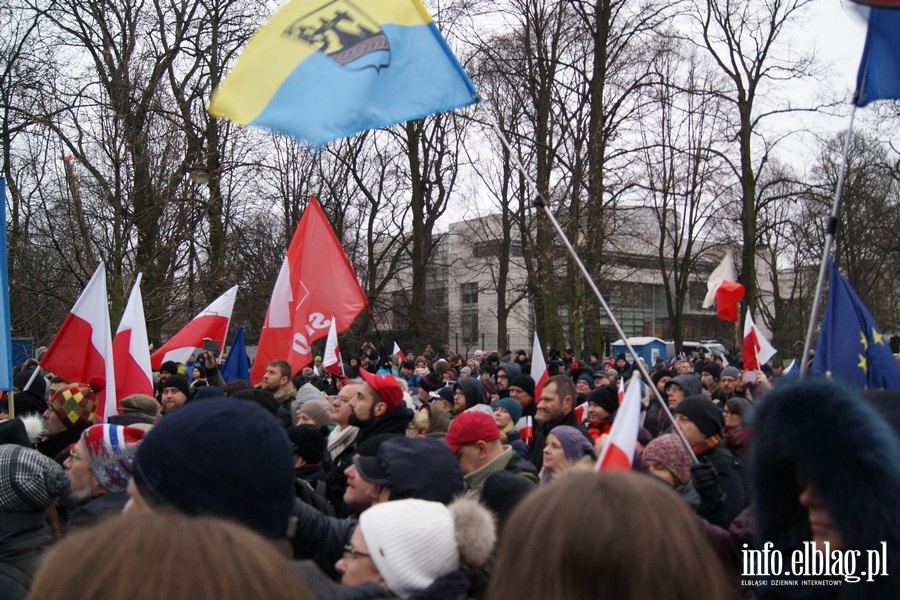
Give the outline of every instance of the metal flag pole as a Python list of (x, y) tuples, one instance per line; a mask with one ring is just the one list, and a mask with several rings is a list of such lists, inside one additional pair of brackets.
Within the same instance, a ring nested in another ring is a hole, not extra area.
[(674, 418), (666, 402), (653, 382), (645, 366), (641, 362), (637, 353), (629, 341), (622, 328), (577, 253), (550, 209), (547, 202), (524, 167), (517, 152), (513, 149), (505, 135), (496, 122), (490, 110), (486, 109), (491, 126), (497, 134), (501, 143), (507, 151), (534, 194), (533, 206), (543, 211), (550, 221), (587, 283), (594, 293), (632, 357), (635, 365), (648, 385), (655, 395), (673, 426), (673, 431), (678, 435), (684, 446), (690, 454), (694, 462), (699, 462), (684, 434), (675, 422)]
[(847, 169), (847, 159), (852, 136), (857, 107), (855, 103), (851, 112), (849, 129), (843, 143), (842, 156), (842, 163), (834, 196), (831, 214), (828, 221), (825, 244), (823, 250), (813, 303), (805, 339), (800, 367), (799, 378), (803, 378), (807, 371), (812, 341), (821, 301), (828, 259), (831, 253), (839, 222), (839, 213), (843, 186)]

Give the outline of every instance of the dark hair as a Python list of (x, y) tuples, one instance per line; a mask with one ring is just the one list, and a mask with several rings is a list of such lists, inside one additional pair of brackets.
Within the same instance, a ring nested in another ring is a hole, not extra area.
[[(675, 600), (702, 598), (725, 598), (733, 595), (718, 559), (687, 505), (674, 490), (646, 475), (624, 471), (611, 473), (571, 473), (525, 497), (508, 518), (510, 523), (529, 523), (530, 527), (505, 527), (500, 540), (494, 572), (487, 593), (488, 600), (564, 598), (570, 600), (665, 598)], [(541, 556), (542, 565), (538, 570), (525, 556)], [(558, 511), (547, 511), (548, 507), (566, 507), (566, 517), (561, 519)]]
[(197, 598), (214, 598), (221, 600), (256, 598), (287, 600), (311, 600), (312, 596), (295, 574), (286, 556), (261, 536), (235, 523), (212, 517), (190, 517), (167, 511), (122, 515), (106, 520), (100, 525), (74, 533), (55, 546), (45, 555), (33, 579), (28, 598), (35, 600), (74, 600), (100, 598), (141, 598), (149, 595), (170, 600), (193, 600)]

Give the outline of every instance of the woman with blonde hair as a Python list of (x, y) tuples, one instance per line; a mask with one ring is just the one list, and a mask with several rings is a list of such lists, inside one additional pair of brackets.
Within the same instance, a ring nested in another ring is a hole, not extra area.
[(608, 473), (571, 473), (554, 483), (526, 496), (510, 515), (509, 522), (528, 523), (529, 527), (505, 527), (498, 546), (497, 559), (487, 594), (488, 600), (542, 600), (548, 598), (564, 598), (568, 600), (640, 600), (663, 597), (668, 600), (719, 599), (730, 597), (732, 593), (714, 552), (689, 509), (674, 490), (652, 477), (628, 471)]
[(213, 517), (191, 517), (163, 510), (117, 517), (67, 537), (46, 554), (36, 573), (27, 598), (34, 600), (142, 599), (191, 600), (210, 598), (218, 600), (243, 600), (251, 598), (265, 598), (271, 600), (311, 600), (312, 596), (293, 571), (288, 559), (267, 540), (241, 525)]

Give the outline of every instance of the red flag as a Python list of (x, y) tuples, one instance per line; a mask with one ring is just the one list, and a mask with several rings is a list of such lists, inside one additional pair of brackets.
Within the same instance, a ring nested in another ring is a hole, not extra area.
[(331, 321), (324, 315), (332, 313), (337, 332), (345, 331), (352, 323), (360, 311), (367, 306), (367, 302), (350, 263), (317, 200), (312, 196), (289, 246), (271, 297), (251, 374), (251, 382), (259, 382), (269, 362), (278, 359), (287, 360), (295, 373), (312, 360), (311, 344), (326, 335)]
[(333, 316), (332, 317), (326, 341), (322, 364), (325, 371), (339, 377), (344, 376), (342, 363), (340, 356), (335, 320)]
[(115, 373), (113, 368), (111, 330), (109, 320), (105, 265), (101, 262), (67, 317), (56, 334), (40, 362), (41, 367), (73, 384), (78, 383), (89, 384), (92, 378), (101, 378), (105, 380), (104, 389), (100, 394), (96, 414), (98, 422), (104, 422), (108, 416), (117, 415)]
[(399, 357), (400, 363), (401, 364), (405, 361), (405, 356), (402, 350), (399, 346), (396, 341), (393, 344), (393, 354), (397, 355)]
[(618, 403), (620, 407), (624, 400), (625, 394), (625, 389), (624, 378), (620, 376), (619, 380), (618, 391)]
[(777, 351), (765, 338), (756, 326), (751, 313), (748, 308), (745, 322), (742, 349), (743, 366), (744, 370), (752, 370), (759, 369), (761, 364), (766, 363)]
[(220, 351), (227, 334), (237, 291), (237, 285), (228, 290), (214, 301), (196, 316), (162, 346), (151, 355), (151, 366), (153, 370), (158, 370), (163, 362), (170, 361), (184, 363), (198, 348), (202, 348), (206, 339), (217, 341)]
[(728, 250), (722, 261), (710, 275), (708, 282), (708, 291), (703, 303), (703, 308), (707, 308), (715, 304), (718, 318), (722, 320), (739, 321), (738, 305), (744, 294), (745, 289), (743, 285), (737, 283), (731, 251)]
[(118, 376), (116, 382), (116, 398), (121, 399), (134, 394), (153, 395), (153, 386), (149, 346), (140, 285), (142, 274), (138, 273), (112, 344), (113, 360)]
[(641, 398), (641, 385), (639, 376), (634, 376), (628, 384), (625, 398), (618, 411), (605, 445), (595, 466), (595, 471), (631, 470), (640, 424)]
[(534, 402), (539, 404), (543, 387), (549, 378), (549, 375), (538, 337), (537, 332), (535, 332), (531, 363), (531, 376), (535, 382)]

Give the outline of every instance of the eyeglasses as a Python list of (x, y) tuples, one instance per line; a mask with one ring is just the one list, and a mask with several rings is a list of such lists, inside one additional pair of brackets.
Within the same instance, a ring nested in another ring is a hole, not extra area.
[(371, 558), (371, 554), (359, 551), (349, 544), (344, 546), (343, 551), (345, 555), (348, 555), (353, 558)]

